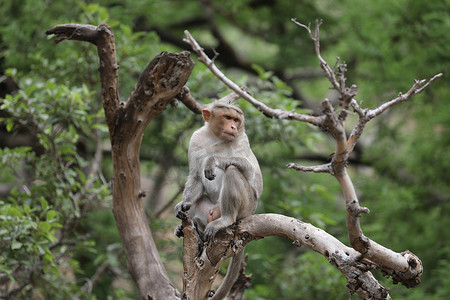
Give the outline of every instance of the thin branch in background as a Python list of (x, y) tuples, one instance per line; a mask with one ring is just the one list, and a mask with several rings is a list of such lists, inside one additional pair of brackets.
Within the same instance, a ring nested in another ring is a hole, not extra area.
[[(321, 56), (320, 47), (319, 29), (321, 24), (322, 24), (322, 20), (316, 20), (316, 25), (315, 30), (313, 35), (309, 22), (308, 26), (298, 22), (295, 18), (292, 18), (291, 21), (302, 28), (306, 29), (311, 39), (314, 41), (315, 51), (320, 63), (321, 68), (324, 70), (326, 76), (329, 80), (335, 90), (341, 91), (341, 87), (336, 78), (335, 74), (333, 70)], [(338, 58), (334, 67), (338, 66)]]
[(92, 290), (95, 285), (109, 269), (111, 264), (107, 261), (105, 261), (97, 268), (95, 274), (90, 278), (86, 278), (86, 283), (83, 285), (82, 290), (90, 295), (92, 294)]
[(153, 217), (154, 219), (158, 219), (164, 211), (165, 211), (169, 208), (173, 207), (174, 205), (175, 199), (176, 201), (180, 194), (181, 195), (184, 189), (184, 186), (180, 186), (176, 193), (173, 196), (160, 210), (155, 213)]

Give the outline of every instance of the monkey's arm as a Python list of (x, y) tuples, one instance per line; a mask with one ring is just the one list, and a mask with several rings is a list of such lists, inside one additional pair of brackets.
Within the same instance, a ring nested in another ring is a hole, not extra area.
[(206, 178), (210, 180), (214, 180), (216, 175), (213, 168), (217, 167), (223, 170), (225, 170), (232, 165), (236, 167), (244, 176), (249, 181), (254, 175), (254, 169), (251, 162), (247, 158), (243, 157), (216, 157), (212, 156), (208, 158), (208, 159), (205, 165), (204, 174)]
[(182, 218), (182, 214), (186, 211), (194, 204), (195, 204), (198, 199), (200, 199), (203, 194), (203, 186), (199, 177), (197, 174), (190, 174), (186, 183), (183, 193), (182, 201), (175, 206), (175, 215), (180, 218)]
[(204, 189), (201, 178), (203, 175), (201, 171), (201, 158), (202, 152), (204, 148), (202, 144), (200, 143), (201, 139), (199, 136), (199, 131), (196, 131), (192, 136), (190, 142), (188, 152), (189, 170), (189, 174), (185, 186), (183, 193), (182, 201), (175, 206), (175, 215), (180, 218), (183, 217), (179, 214), (190, 209), (188, 208), (197, 202), (196, 201), (203, 195)]
[(201, 180), (197, 174), (193, 175), (190, 175), (186, 183), (185, 188), (183, 192), (182, 202), (189, 203), (193, 203), (195, 202), (202, 196), (203, 192), (203, 186)]

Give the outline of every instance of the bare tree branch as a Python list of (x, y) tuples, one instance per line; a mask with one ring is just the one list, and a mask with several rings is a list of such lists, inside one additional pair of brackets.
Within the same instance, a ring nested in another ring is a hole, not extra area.
[(285, 167), (290, 168), (299, 171), (307, 172), (322, 173), (332, 173), (331, 164), (331, 163), (318, 166), (302, 166), (298, 164), (294, 163), (290, 163)]
[[(115, 116), (114, 115), (120, 104), (118, 89), (118, 66), (116, 58), (114, 35), (112, 29), (106, 24), (102, 24), (97, 26), (82, 24), (63, 24), (54, 27), (46, 31), (46, 35), (55, 34), (55, 43), (58, 43), (64, 40), (76, 40), (89, 42), (97, 46), (98, 53), (100, 60), (100, 65), (99, 69), (102, 88), (103, 105), (105, 109), (105, 113), (107, 122), (112, 122)], [(108, 127), (110, 128), (115, 125), (108, 123)]]
[(282, 119), (297, 120), (309, 123), (318, 126), (322, 123), (322, 118), (303, 114), (296, 113), (291, 111), (289, 112), (283, 111), (279, 109), (273, 109), (269, 107), (263, 103), (257, 100), (251, 95), (247, 92), (242, 90), (239, 86), (229, 79), (217, 68), (212, 60), (205, 54), (203, 50), (197, 42), (187, 30), (185, 30), (185, 34), (187, 38), (185, 41), (189, 43), (198, 56), (200, 61), (206, 65), (211, 71), (217, 77), (226, 85), (232, 90), (241, 96), (241, 97), (249, 102), (265, 115), (272, 118)]
[(371, 119), (379, 115), (387, 110), (393, 106), (408, 100), (413, 96), (420, 93), (434, 81), (438, 78), (443, 76), (443, 73), (439, 73), (427, 81), (426, 79), (420, 80), (414, 80), (413, 86), (404, 94), (400, 93), (397, 97), (383, 104), (377, 108), (368, 111), (368, 115), (367, 117)]
[(365, 125), (371, 120), (395, 105), (399, 104), (408, 100), (415, 95), (420, 93), (433, 82), (438, 78), (442, 77), (444, 73), (439, 73), (434, 76), (428, 80), (415, 80), (413, 86), (404, 94), (400, 93), (397, 97), (383, 104), (376, 108), (371, 110), (367, 109), (363, 109), (358, 105), (356, 100), (354, 99), (349, 103), (353, 109), (359, 116), (358, 122), (349, 137), (347, 145), (349, 153), (352, 152), (360, 136), (362, 135)]
[(185, 85), (181, 90), (179, 94), (175, 97), (175, 99), (181, 101), (188, 108), (192, 111), (197, 114), (201, 114), (202, 110), (206, 107), (203, 105), (199, 104), (191, 94), (189, 88)]
[[(320, 67), (322, 68), (325, 73), (326, 76), (332, 84), (333, 88), (338, 91), (340, 91), (341, 87), (334, 73), (332, 68), (330, 68), (326, 61), (323, 59), (320, 53), (320, 47), (319, 28), (322, 23), (322, 21), (316, 20), (316, 25), (314, 33), (312, 31), (309, 23), (308, 26), (307, 26), (298, 22), (297, 22), (295, 18), (294, 18), (290, 20), (293, 22), (297, 25), (306, 29), (311, 39), (314, 41), (315, 51), (320, 63)], [(340, 60), (337, 60), (336, 64), (337, 66), (337, 62)]]
[[(422, 271), (421, 261), (415, 255), (410, 252), (397, 253), (380, 245), (364, 236), (360, 223), (360, 213), (369, 213), (369, 209), (360, 206), (353, 184), (346, 170), (347, 161), (364, 129), (366, 123), (394, 105), (407, 100), (416, 94), (421, 92), (443, 74), (438, 74), (429, 80), (415, 81), (414, 85), (405, 95), (401, 95), (373, 110), (362, 109), (354, 98), (357, 94), (358, 87), (354, 84), (347, 88), (345, 74), (347, 70), (346, 64), (339, 64), (339, 57), (332, 69), (321, 56), (320, 49), (319, 29), (321, 22), (317, 20), (314, 32), (307, 26), (292, 19), (295, 24), (305, 29), (314, 43), (316, 55), (325, 74), (332, 86), (339, 94), (340, 110), (336, 112), (327, 98), (322, 103), (323, 115), (318, 117), (272, 109), (246, 92), (241, 90), (236, 84), (225, 76), (206, 55), (203, 50), (188, 31), (185, 31), (186, 40), (197, 54), (200, 61), (206, 65), (214, 75), (265, 115), (272, 118), (295, 120), (312, 124), (331, 133), (335, 140), (336, 150), (329, 164), (307, 167), (292, 163), (286, 167), (306, 172), (330, 173), (335, 176), (341, 187), (346, 202), (348, 235), (352, 248), (346, 249), (339, 245), (338, 249), (330, 251), (329, 247), (333, 247), (341, 243), (315, 230), (309, 235), (295, 236), (295, 232), (309, 231), (308, 226), (302, 226), (301, 230), (292, 225), (293, 221), (281, 220), (277, 217), (264, 215), (252, 216), (243, 220), (238, 226), (250, 226), (245, 228), (245, 232), (254, 238), (271, 235), (279, 235), (288, 237), (301, 244), (305, 245), (327, 257), (346, 276), (351, 293), (358, 293), (363, 299), (390, 299), (388, 291), (377, 282), (369, 270), (375, 268), (381, 269), (385, 275), (393, 276), (394, 282), (400, 282), (409, 287), (419, 284)], [(349, 113), (349, 109), (353, 109), (360, 118), (348, 139), (346, 135), (344, 124)], [(311, 245), (310, 236), (318, 243)], [(268, 229), (273, 223), (275, 228)], [(289, 228), (283, 228), (289, 223)], [(281, 215), (279, 218), (288, 218)]]

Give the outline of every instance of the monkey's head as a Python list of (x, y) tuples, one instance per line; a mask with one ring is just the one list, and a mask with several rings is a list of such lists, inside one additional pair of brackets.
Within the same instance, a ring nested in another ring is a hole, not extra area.
[(219, 100), (212, 103), (209, 108), (202, 111), (203, 117), (212, 133), (218, 138), (224, 141), (229, 142), (233, 141), (244, 132), (244, 115), (242, 110), (237, 106), (233, 103), (222, 103), (224, 102)]

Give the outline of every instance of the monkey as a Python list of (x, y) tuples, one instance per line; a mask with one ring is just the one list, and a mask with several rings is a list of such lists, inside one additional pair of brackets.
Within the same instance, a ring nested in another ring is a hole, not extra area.
[[(245, 121), (244, 114), (241, 108), (235, 104), (236, 96), (231, 97), (229, 95), (210, 104), (201, 112), (205, 123), (202, 127), (194, 132), (190, 140), (188, 151), (189, 173), (183, 194), (182, 201), (176, 205), (174, 213), (178, 216), (187, 207), (201, 239), (205, 241), (211, 240), (216, 232), (254, 213), (263, 189), (262, 175), (259, 164), (250, 146), (244, 125)], [(221, 299), (227, 294), (238, 275), (243, 253), (243, 251), (233, 257), (223, 282), (212, 299)]]
[(196, 208), (197, 212), (195, 213), (207, 217), (205, 218), (206, 224), (209, 223), (214, 220), (218, 219), (220, 216), (220, 208), (218, 205), (214, 205), (209, 199), (207, 196), (203, 196), (202, 198), (197, 201)]
[(217, 206), (209, 210), (207, 215), (206, 218), (207, 223), (209, 223), (219, 218), (220, 216), (220, 208)]

